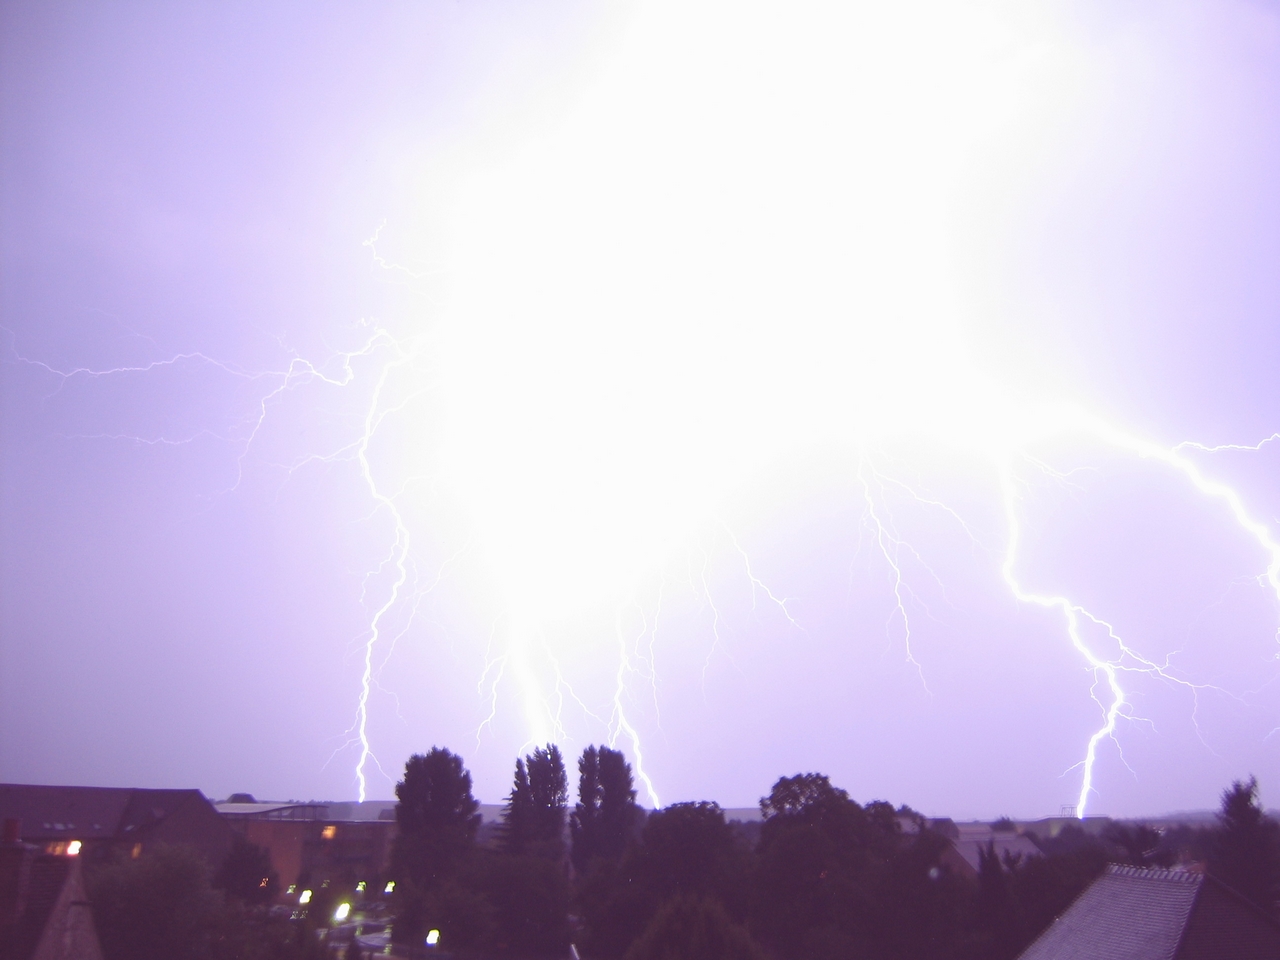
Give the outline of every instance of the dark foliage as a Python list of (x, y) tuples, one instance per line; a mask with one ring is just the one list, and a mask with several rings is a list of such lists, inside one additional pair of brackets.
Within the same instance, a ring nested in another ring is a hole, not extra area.
[(568, 918), (571, 886), (560, 862), (535, 854), (507, 854), (492, 856), (486, 865), (484, 887), (486, 895), (494, 910), (494, 927), (489, 950), (496, 955), (526, 957), (562, 957), (567, 954), (570, 938)]
[(635, 803), (636, 793), (630, 767), (622, 753), (603, 746), (588, 746), (579, 760), (579, 800), (570, 819), (573, 864), (579, 872), (586, 873), (595, 859), (618, 862), (638, 831), (643, 815)]
[(587, 946), (594, 956), (618, 957), (649, 926), (662, 904), (678, 897), (709, 897), (721, 904), (729, 903), (740, 917), (744, 911), (750, 877), (750, 854), (738, 844), (717, 803), (684, 803), (671, 806), (648, 816), (638, 844), (631, 846), (620, 862), (597, 859), (581, 886), (581, 906), (588, 930)]
[(121, 860), (92, 872), (87, 879), (96, 928), (107, 960), (194, 960), (211, 956), (212, 944), (222, 911), (222, 899), (212, 887), (208, 869), (196, 852), (180, 847), (155, 847), (136, 860)]
[[(729, 824), (715, 803), (683, 803), (643, 816), (624, 755), (606, 747), (588, 747), (579, 761), (579, 801), (569, 820), (575, 877), (563, 847), (568, 781), (559, 750), (552, 744), (518, 760), (498, 844), (477, 846), (478, 809), (462, 759), (442, 748), (411, 758), (397, 790), (400, 831), (392, 851), (396, 940), (411, 944), (438, 928), (442, 957), (549, 960), (567, 955), (571, 942), (590, 960), (845, 960), (1012, 960), (1101, 873), (1108, 861), (1153, 867), (1206, 859), (1212, 873), (1265, 908), (1273, 909), (1280, 889), (1280, 827), (1262, 813), (1255, 780), (1235, 783), (1225, 792), (1217, 826), (1158, 829), (1139, 823), (1110, 823), (1098, 834), (1072, 821), (1046, 837), (1028, 833), (1040, 855), (1003, 857), (998, 850), (1019, 825), (1005, 818), (978, 857), (976, 880), (945, 835), (911, 809), (877, 801), (861, 805), (819, 773), (780, 778), (761, 802), (762, 822)], [(189, 849), (156, 847), (139, 859), (85, 865), (106, 960), (318, 960), (323, 947), (315, 935), (344, 891), (334, 887), (316, 889), (305, 922), (269, 921), (265, 908), (274, 879), (263, 851), (240, 839), (215, 878)]]
[(462, 758), (445, 749), (434, 747), (426, 755), (413, 755), (406, 764), (404, 779), (396, 785), (398, 832), (392, 854), (392, 874), (399, 881), (406, 880), (425, 891), (451, 877), (459, 868), (473, 847), (480, 820), (477, 800), (473, 797), (470, 774), (464, 768)]
[(557, 860), (562, 854), (568, 795), (567, 773), (558, 746), (550, 744), (517, 761), (514, 782), (503, 816), (503, 826), (500, 836), (503, 848), (510, 853), (534, 852)]
[(1118, 855), (1115, 860), (1143, 867), (1169, 867), (1177, 860), (1177, 853), (1165, 844), (1162, 832), (1145, 824), (1112, 823), (1103, 831), (1102, 838), (1104, 842), (1114, 848)]
[(201, 857), (190, 848), (156, 845), (137, 859), (120, 859), (104, 864), (95, 864), (86, 877), (96, 927), (106, 960), (319, 960), (317, 942), (308, 929), (269, 919), (260, 911), (250, 909), (238, 902), (225, 903), (222, 893), (213, 888), (209, 872)]
[(822, 775), (806, 774), (780, 779), (760, 806), (765, 816), (759, 852), (759, 878), (753, 919), (760, 940), (782, 958), (859, 956), (870, 958), (952, 956), (966, 887), (943, 868), (940, 857), (948, 842), (916, 821), (916, 832), (903, 834), (894, 807), (879, 801), (861, 807)]
[(1256, 779), (1252, 777), (1246, 782), (1236, 781), (1223, 793), (1219, 821), (1220, 826), (1210, 846), (1209, 870), (1214, 876), (1269, 913), (1276, 914), (1277, 899), (1280, 895), (1280, 825), (1265, 816), (1258, 800)]
[(437, 928), (452, 950), (469, 948), (477, 941), (490, 918), (491, 907), (469, 878), (474, 872), (475, 835), (479, 825), (478, 802), (472, 794), (471, 778), (459, 756), (435, 746), (425, 755), (413, 755), (406, 764), (404, 779), (396, 785), (398, 832), (392, 849), (391, 872), (397, 883), (395, 895), (399, 914), (393, 932), (398, 943), (418, 942), (426, 929)]
[(272, 867), (269, 851), (252, 843), (237, 833), (233, 839), (232, 848), (213, 879), (213, 888), (222, 890), (227, 897), (249, 906), (268, 904), (275, 898), (279, 888), (278, 875)]
[(657, 912), (642, 934), (625, 953), (625, 960), (768, 960), (768, 955), (751, 937), (746, 928), (734, 922), (715, 899), (696, 897), (680, 897), (670, 901)]

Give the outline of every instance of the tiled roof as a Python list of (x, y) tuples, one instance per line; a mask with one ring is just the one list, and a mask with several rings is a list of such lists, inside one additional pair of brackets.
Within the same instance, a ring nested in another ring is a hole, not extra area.
[[(72, 864), (72, 857), (35, 856), (30, 863), (29, 872), (21, 892), (22, 911), (8, 926), (0, 926), (0, 960), (26, 960), (35, 949), (66, 881)], [(16, 871), (20, 869), (19, 860), (15, 859), (5, 865)]]
[(1204, 875), (1180, 871), (1145, 869), (1113, 865), (1081, 894), (1079, 898), (1021, 955), (1020, 960), (1173, 960), (1204, 879)]
[(1202, 960), (1217, 958), (1277, 960), (1280, 956), (1280, 926), (1211, 877), (1199, 873), (1112, 865), (1020, 955), (1019, 960)]

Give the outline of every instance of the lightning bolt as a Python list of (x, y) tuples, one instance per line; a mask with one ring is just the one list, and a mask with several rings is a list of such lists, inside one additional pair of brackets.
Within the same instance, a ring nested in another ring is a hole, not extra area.
[[(1017, 508), (1019, 497), (1011, 458), (1005, 458), (1000, 465), (999, 476), (1008, 535), (1001, 573), (1017, 601), (1059, 611), (1063, 617), (1070, 642), (1110, 694), (1106, 704), (1097, 695), (1097, 682), (1090, 693), (1104, 715), (1102, 724), (1089, 738), (1080, 765), (1083, 769), (1076, 814), (1083, 819), (1092, 791), (1099, 743), (1107, 739), (1115, 740), (1116, 727), (1128, 702), (1120, 680), (1120, 673), (1129, 669), (1144, 672), (1192, 689), (1195, 693), (1210, 686), (1193, 684), (1170, 674), (1166, 665), (1159, 665), (1135, 653), (1119, 636), (1113, 626), (1063, 595), (1037, 593), (1023, 588), (1015, 572), (1022, 533)], [(1267, 527), (1250, 515), (1237, 491), (1225, 483), (1207, 478), (1193, 462), (1179, 452), (1187, 448), (1210, 452), (1222, 450), (1257, 450), (1280, 435), (1274, 435), (1253, 446), (1228, 445), (1210, 446), (1186, 441), (1170, 449), (1125, 432), (1103, 420), (1073, 408), (1059, 411), (1052, 432), (1084, 434), (1099, 442), (1142, 459), (1156, 461), (1183, 475), (1198, 492), (1211, 499), (1223, 502), (1239, 528), (1249, 534), (1269, 559), (1262, 578), (1280, 602), (1280, 546)], [(1104, 628), (1121, 651), (1117, 658), (1101, 657), (1085, 640), (1081, 630), (1082, 619)], [(1136, 661), (1136, 665), (1126, 665), (1125, 658)]]
[(368, 734), (369, 698), (374, 676), (374, 653), (381, 635), (383, 617), (396, 606), (402, 589), (409, 578), (407, 563), (410, 547), (410, 533), (395, 499), (382, 492), (376, 480), (368, 458), (368, 449), (378, 426), (391, 412), (380, 409), (382, 395), (392, 371), (410, 361), (408, 354), (398, 350), (398, 358), (384, 365), (378, 378), (363, 424), (364, 429), (356, 449), (360, 472), (374, 501), (391, 516), (394, 526), (394, 539), (383, 566), (390, 565), (395, 568), (395, 577), (387, 597), (374, 613), (365, 645), (357, 708), (356, 731), (361, 750), (355, 769), (359, 802), (365, 802), (367, 789), (365, 767), (372, 755)]
[(635, 772), (643, 783), (655, 808), (661, 808), (661, 802), (651, 779), (645, 771), (639, 734), (628, 720), (623, 703), (626, 687), (626, 676), (630, 669), (630, 660), (623, 628), (622, 613), (619, 609), (615, 618), (615, 630), (619, 654), (612, 714), (610, 718), (610, 746), (615, 748), (619, 736), (625, 734), (631, 743)]
[[(400, 413), (416, 394), (388, 402), (389, 386), (396, 372), (414, 363), (416, 348), (375, 325), (359, 347), (316, 363), (295, 354), (278, 370), (249, 371), (194, 350), (131, 366), (62, 368), (15, 353), (13, 359), (58, 379), (51, 398), (73, 380), (141, 376), (185, 364), (205, 364), (243, 382), (264, 384), (249, 416), (229, 432), (203, 428), (184, 436), (101, 434), (91, 436), (173, 446), (208, 434), (235, 446), (235, 489), (243, 482), (246, 461), (275, 405), (288, 393), (311, 383), (342, 391), (358, 380), (354, 361), (386, 351), (388, 358), (377, 361), (371, 390), (354, 437), (329, 452), (308, 454), (285, 467), (289, 476), (313, 462), (354, 462), (376, 515), (385, 513), (392, 529), (382, 559), (363, 578), (360, 602), (364, 605), (382, 583), (361, 642), (361, 662), (351, 743), (360, 749), (354, 772), (360, 800), (367, 798), (369, 763), (380, 768), (370, 736), (371, 694), (387, 655), (378, 656), (382, 646), (402, 638), (417, 616), (424, 588), (418, 588), (410, 524), (399, 504), (410, 479), (392, 487), (380, 476), (369, 451), (386, 421)], [(1139, 459), (1154, 462), (1182, 477), (1200, 495), (1222, 507), (1233, 523), (1257, 545), (1266, 561), (1257, 581), (1280, 603), (1280, 545), (1268, 525), (1250, 513), (1237, 489), (1206, 474), (1192, 457), (1227, 452), (1256, 453), (1280, 439), (1275, 433), (1254, 444), (1205, 444), (1191, 440), (1165, 447), (1074, 407), (1042, 411), (1029, 428), (1008, 432), (1015, 437), (995, 460), (1006, 534), (999, 573), (1015, 601), (1060, 615), (1067, 639), (1095, 679), (1089, 691), (1102, 719), (1084, 745), (1077, 813), (1083, 817), (1094, 794), (1099, 749), (1109, 740), (1119, 749), (1118, 728), (1122, 720), (1134, 720), (1124, 682), (1125, 674), (1149, 675), (1188, 690), (1199, 706), (1199, 692), (1220, 687), (1192, 682), (1135, 650), (1117, 627), (1066, 594), (1029, 588), (1018, 574), (1023, 534), (1018, 464), (1027, 463), (1066, 483), (1068, 478), (1024, 451), (1031, 442), (1077, 435)], [(600, 716), (573, 690), (544, 637), (540, 649), (553, 671), (555, 708), (539, 688), (530, 660), (536, 629), (509, 619), (511, 637), (502, 656), (493, 656), (491, 636), (477, 690), (490, 706), (476, 736), (495, 719), (508, 667), (520, 686), (534, 743), (548, 736), (565, 737), (563, 715), (566, 693), (590, 719), (605, 726), (611, 747), (624, 740), (630, 745), (637, 775), (655, 806), (661, 802), (645, 765), (641, 736), (625, 705), (634, 677), (642, 677), (652, 688), (655, 711), (658, 706), (655, 642), (662, 592), (651, 614), (639, 603), (641, 623), (633, 654), (620, 607), (615, 618), (616, 663), (607, 716)], [(868, 533), (889, 574), (893, 600), (889, 625), (898, 624), (906, 658), (925, 683), (925, 671), (912, 646), (912, 609), (924, 606), (910, 586), (904, 561), (911, 559), (941, 584), (918, 550), (897, 534), (886, 504), (887, 488), (900, 489), (919, 504), (947, 513), (979, 547), (978, 537), (956, 510), (939, 500), (921, 495), (862, 456), (857, 465), (856, 480), (863, 504), (862, 532)], [(793, 599), (775, 593), (753, 570), (751, 558), (728, 526), (721, 523), (751, 590), (753, 610), (762, 599), (778, 609), (792, 628), (803, 629), (789, 606)], [(712, 558), (703, 549), (701, 569), (695, 573), (689, 552), (690, 585), (697, 588), (712, 614), (708, 659), (724, 647), (724, 622), (707, 577)], [(439, 582), (451, 560), (442, 565), (429, 591)], [(388, 626), (395, 617), (402, 618), (397, 631)]]

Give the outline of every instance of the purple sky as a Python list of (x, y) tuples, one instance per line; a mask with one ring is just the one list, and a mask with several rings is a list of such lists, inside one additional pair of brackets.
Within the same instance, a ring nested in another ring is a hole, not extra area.
[[(1070, 400), (1129, 435), (1167, 450), (1182, 442), (1254, 445), (1280, 430), (1280, 11), (1273, 3), (984, 4), (956, 63), (992, 64), (1016, 97), (944, 144), (945, 212), (925, 187), (877, 184), (931, 144), (932, 104), (951, 101), (924, 39), (878, 74), (822, 57), (846, 42), (819, 9), (756, 33), (762, 14), (674, 21), (642, 83), (627, 84), (633, 16), (561, 1), (340, 5), (9, 3), (0, 8), (0, 779), (44, 783), (198, 787), (213, 796), (352, 799), (363, 659), (379, 609), (367, 721), (369, 798), (387, 798), (408, 753), (444, 744), (464, 754), (479, 796), (496, 803), (508, 790), (513, 757), (541, 735), (572, 753), (612, 737), (644, 770), (661, 801), (751, 804), (787, 773), (826, 771), (854, 796), (956, 817), (1050, 815), (1077, 801), (1088, 742), (1113, 698), (1072, 644), (1061, 612), (1017, 601), (1002, 575), (1009, 533), (997, 459), (960, 432), (926, 446), (909, 430), (855, 442), (832, 428), (849, 396), (884, 416), (924, 393), (943, 424), (954, 406), (924, 365), (948, 340), (910, 312), (944, 290), (960, 344), (1011, 411)], [(1012, 457), (1020, 529), (1016, 571), (1022, 589), (1067, 598), (1113, 626), (1148, 666), (1120, 671), (1127, 706), (1094, 762), (1090, 813), (1138, 815), (1214, 805), (1229, 780), (1255, 773), (1270, 806), (1280, 794), (1280, 605), (1263, 578), (1272, 558), (1221, 497), (1206, 495), (1172, 465), (1079, 434), (1021, 441)], [(1209, 480), (1229, 484), (1265, 537), (1280, 538), (1280, 440), (1253, 451), (1177, 452)], [(873, 50), (904, 41), (869, 14), (849, 41)], [(867, 224), (942, 223), (937, 239), (883, 237)], [(822, 301), (814, 291), (910, 287), (899, 304), (871, 292)], [(1085, 643), (1128, 668), (1106, 633), (1086, 630)], [(876, 105), (906, 95), (905, 114), (877, 119)], [(867, 310), (853, 323), (826, 304)]]

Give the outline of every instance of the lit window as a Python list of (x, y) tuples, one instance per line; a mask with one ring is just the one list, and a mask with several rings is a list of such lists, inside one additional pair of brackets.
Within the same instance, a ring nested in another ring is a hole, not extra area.
[(426, 946), (434, 946), (439, 942), (440, 932), (436, 929), (432, 929), (428, 933), (425, 939)]
[(385, 885), (384, 892), (386, 894), (390, 894), (394, 892), (395, 886), (395, 881), (390, 881)]
[(334, 917), (335, 921), (341, 922), (349, 916), (351, 907), (349, 903), (344, 902), (339, 905), (335, 911)]
[(80, 853), (82, 845), (81, 841), (77, 840), (73, 840), (68, 843), (66, 853), (71, 856), (76, 856)]
[(299, 900), (299, 904), (308, 904), (312, 897), (312, 892), (310, 889), (302, 890)]
[(137, 859), (141, 856), (143, 844), (139, 843), (135, 843), (132, 848), (131, 853), (131, 859)]
[(366, 889), (366, 881), (359, 881), (356, 886), (356, 892), (364, 892)]
[(287, 887), (286, 894), (292, 895), (296, 892), (296, 884), (292, 884)]
[(336, 836), (336, 826), (331, 824), (324, 827), (321, 834), (322, 838), (327, 840), (332, 839)]

